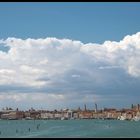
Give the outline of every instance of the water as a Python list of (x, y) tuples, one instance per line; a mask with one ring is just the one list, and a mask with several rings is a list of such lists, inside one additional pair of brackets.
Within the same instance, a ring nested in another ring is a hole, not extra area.
[(131, 121), (109, 120), (98, 120), (92, 119), (94, 120), (0, 120), (0, 137), (8, 137), (12, 138), (19, 137), (27, 138), (34, 137), (38, 138), (43, 137), (55, 138), (55, 137), (59, 138), (65, 137), (90, 138), (94, 138), (101, 137), (99, 138), (105, 137), (118, 138), (127, 138), (131, 137), (132, 138), (136, 138), (136, 137), (140, 138), (140, 120), (139, 122)]

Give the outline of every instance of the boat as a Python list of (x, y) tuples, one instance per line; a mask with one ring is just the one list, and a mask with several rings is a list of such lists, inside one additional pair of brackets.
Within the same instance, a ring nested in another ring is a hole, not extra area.
[(69, 119), (65, 117), (61, 117), (61, 120), (67, 120)]
[(32, 120), (34, 119), (30, 117), (26, 117), (25, 120)]
[(61, 117), (61, 120), (65, 120), (65, 117)]
[(131, 119), (135, 121), (140, 121), (140, 117), (136, 116), (133, 118)]
[(117, 118), (119, 119), (117, 120), (125, 120), (127, 119), (123, 116), (121, 116)]
[(70, 120), (74, 120), (76, 118), (72, 117), (71, 116)]

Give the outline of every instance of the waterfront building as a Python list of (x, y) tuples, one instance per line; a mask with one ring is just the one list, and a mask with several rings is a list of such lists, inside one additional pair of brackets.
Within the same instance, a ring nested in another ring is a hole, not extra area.
[(98, 117), (98, 113), (96, 112), (94, 112), (92, 113), (93, 119), (97, 119)]
[(64, 119), (68, 119), (68, 111), (67, 113), (68, 109), (64, 109), (62, 112), (62, 118)]
[(9, 113), (4, 113), (6, 114), (1, 114), (1, 119), (8, 119), (9, 117)]
[(63, 109), (65, 110), (61, 111), (62, 117), (60, 118), (64, 120), (73, 118), (73, 111), (69, 109)]
[(119, 112), (116, 112), (118, 111), (114, 108), (104, 108), (103, 112), (104, 116), (102, 116), (106, 119), (117, 119), (119, 114)]
[(73, 111), (73, 117), (74, 119), (78, 119), (79, 118), (78, 113), (77, 111)]
[(33, 119), (39, 119), (40, 117), (40, 112), (38, 111), (32, 110), (28, 111), (30, 112), (30, 117)]
[(74, 118), (73, 117), (73, 111), (69, 109), (67, 112), (68, 119)]
[(62, 117), (62, 113), (59, 111), (55, 112), (54, 113), (54, 119), (61, 119)]
[(10, 111), (10, 112), (2, 114), (1, 117), (3, 119), (22, 119), (24, 116), (24, 112), (22, 111)]
[(24, 114), (24, 118), (30, 118), (30, 112), (29, 111), (25, 111)]
[(93, 118), (93, 114), (92, 111), (80, 111), (82, 112), (78, 112), (78, 117), (81, 119), (89, 119)]
[(2, 119), (23, 119), (21, 118), (30, 119), (92, 119), (90, 118), (97, 119), (112, 119), (129, 120), (140, 120), (140, 104), (134, 105), (132, 103), (131, 108), (124, 108), (120, 110), (118, 110), (114, 108), (105, 108), (100, 110), (98, 109), (97, 111), (97, 104), (95, 104), (95, 110), (88, 110), (85, 103), (83, 111), (80, 108), (80, 106), (77, 110), (65, 109), (59, 111), (55, 110), (54, 111), (40, 110), (36, 110), (32, 108), (30, 110), (23, 112), (25, 111), (19, 111), (19, 109), (14, 110), (11, 108), (2, 109), (2, 110), (0, 113), (1, 120)]
[(54, 117), (54, 116), (53, 112), (48, 111), (46, 112), (41, 112), (41, 119), (53, 119)]

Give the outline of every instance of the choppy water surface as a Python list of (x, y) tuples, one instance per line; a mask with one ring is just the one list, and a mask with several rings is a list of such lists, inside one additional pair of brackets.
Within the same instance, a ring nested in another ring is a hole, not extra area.
[(96, 120), (92, 119), (94, 120), (0, 120), (0, 137), (49, 137), (118, 137), (116, 138), (123, 137), (139, 137), (140, 139), (140, 122), (130, 121), (109, 120)]

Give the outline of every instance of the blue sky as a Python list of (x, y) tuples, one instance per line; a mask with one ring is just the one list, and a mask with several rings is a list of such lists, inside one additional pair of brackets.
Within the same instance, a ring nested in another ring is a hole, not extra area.
[(31, 107), (52, 109), (57, 108), (78, 108), (79, 106), (83, 109), (85, 102), (88, 107), (93, 109), (95, 101), (99, 106), (100, 108), (107, 107), (130, 107), (132, 103), (137, 104), (139, 103), (140, 93), (140, 40), (140, 3), (100, 2), (85, 3), (80, 2), (74, 3), (64, 2), (26, 3), (11, 2), (7, 3), (0, 3), (0, 86), (0, 103), (1, 107), (9, 106), (14, 107), (20, 106), (18, 108), (26, 109)]
[(6, 38), (10, 36), (15, 37), (26, 38), (30, 37), (37, 38), (51, 37), (64, 38), (79, 40), (83, 41), (85, 43), (91, 42), (102, 43), (106, 40), (113, 40), (118, 41), (126, 35), (135, 33), (139, 31), (140, 25), (139, 10), (140, 12), (140, 3), (124, 2), (126, 3), (120, 2), (122, 3), (116, 2), (89, 2), (85, 3), (79, 2), (75, 3), (71, 2), (52, 2), (41, 3), (37, 2), (37, 3), (33, 2), (29, 3), (23, 2), (18, 3), (16, 2), (9, 3), (0, 3), (0, 12), (1, 24), (0, 29), (1, 31), (0, 38)]

